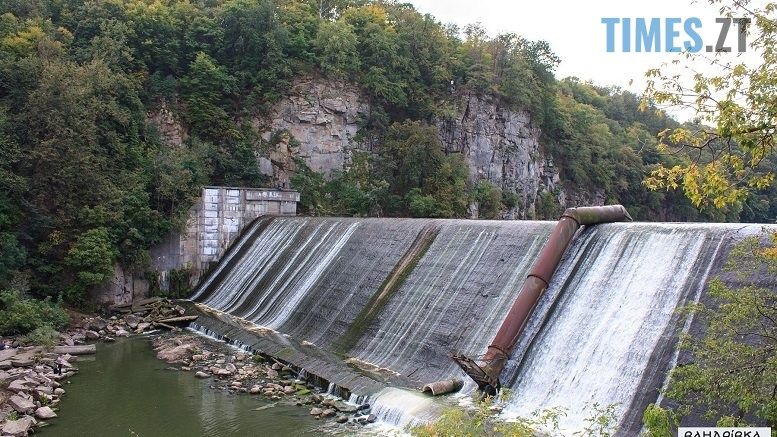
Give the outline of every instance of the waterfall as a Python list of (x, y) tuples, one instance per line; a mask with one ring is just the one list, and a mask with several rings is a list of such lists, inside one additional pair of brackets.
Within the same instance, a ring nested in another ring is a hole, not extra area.
[[(369, 399), (375, 415), (398, 426), (429, 419), (440, 412), (440, 403), (413, 391), (428, 382), (451, 377), (466, 378), (448, 356), (456, 350), (473, 357), (483, 354), (520, 289), (522, 282), (555, 224), (551, 222), (327, 218), (295, 218), (259, 219), (236, 243), (196, 290), (193, 300), (242, 321), (231, 325), (203, 320), (201, 329), (223, 330), (249, 347), (278, 351), (308, 372), (332, 379), (347, 389), (353, 399)], [(622, 431), (639, 432), (641, 410), (655, 400), (675, 357), (677, 334), (687, 321), (676, 309), (699, 296), (735, 242), (760, 231), (762, 226), (620, 223), (594, 226), (583, 230), (571, 245), (529, 322), (502, 376), (503, 385), (515, 393), (502, 414), (507, 420), (551, 407), (567, 409), (561, 425), (568, 434), (581, 429), (594, 404), (615, 406), (615, 418)], [(268, 329), (246, 331), (243, 322)], [(475, 384), (466, 384), (464, 396)]]
[(560, 427), (570, 432), (582, 429), (585, 419), (595, 414), (593, 406), (615, 405), (615, 419), (621, 421), (640, 393), (642, 384), (655, 372), (648, 366), (659, 365), (654, 355), (663, 341), (674, 336), (678, 316), (676, 309), (706, 283), (710, 265), (716, 258), (726, 228), (680, 225), (613, 224), (593, 228), (576, 241), (550, 285), (547, 297), (558, 296), (552, 307), (539, 308), (534, 323), (545, 322), (528, 347), (519, 348), (512, 358), (513, 366), (506, 379), (514, 394), (504, 413), (505, 417), (529, 416), (533, 411), (559, 407), (567, 410)]

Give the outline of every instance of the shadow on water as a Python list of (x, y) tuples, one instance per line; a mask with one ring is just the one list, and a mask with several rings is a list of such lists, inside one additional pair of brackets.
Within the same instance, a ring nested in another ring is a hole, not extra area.
[(256, 410), (271, 403), (256, 396), (230, 394), (226, 391), (211, 389), (209, 381), (197, 379), (189, 372), (166, 370), (168, 364), (156, 359), (148, 338), (121, 339), (115, 343), (98, 344), (98, 351), (95, 357), (87, 358), (77, 362), (80, 372), (64, 387), (67, 391), (60, 406), (59, 417), (41, 431), (44, 436), (186, 436), (311, 435), (320, 433), (320, 423), (309, 417), (308, 408), (280, 402), (274, 407)]

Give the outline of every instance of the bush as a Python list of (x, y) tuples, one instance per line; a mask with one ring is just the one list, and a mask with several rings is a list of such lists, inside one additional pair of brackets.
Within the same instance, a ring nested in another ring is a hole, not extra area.
[(26, 334), (44, 326), (48, 326), (53, 329), (59, 329), (63, 327), (70, 321), (66, 311), (58, 305), (51, 303), (48, 299), (44, 300), (28, 299), (23, 298), (15, 291), (1, 291), (0, 296), (0, 335), (9, 335)]
[(40, 345), (47, 349), (50, 349), (57, 344), (59, 338), (59, 334), (57, 330), (53, 329), (50, 325), (46, 324), (35, 329), (23, 337), (22, 341), (24, 344), (33, 345)]

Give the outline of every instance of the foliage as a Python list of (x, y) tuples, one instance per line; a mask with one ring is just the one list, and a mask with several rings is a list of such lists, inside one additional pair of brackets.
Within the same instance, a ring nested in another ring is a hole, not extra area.
[(58, 343), (59, 337), (59, 333), (48, 324), (45, 324), (36, 328), (24, 336), (22, 340), (24, 344), (42, 346), (47, 349), (50, 349)]
[(646, 409), (643, 415), (643, 423), (645, 427), (646, 437), (673, 437), (673, 432), (672, 431), (677, 425), (676, 418), (672, 411), (663, 408), (654, 404), (650, 404)]
[(0, 335), (8, 335), (25, 334), (43, 326), (47, 326), (59, 329), (65, 326), (69, 320), (67, 313), (58, 305), (46, 300), (29, 299), (21, 297), (18, 292), (9, 290), (0, 291)]
[[(559, 430), (560, 420), (567, 414), (563, 408), (552, 408), (536, 411), (528, 418), (521, 417), (508, 421), (504, 421), (498, 417), (498, 412), (502, 410), (499, 405), (509, 400), (509, 390), (505, 390), (498, 400), (488, 396), (477, 401), (472, 409), (453, 407), (446, 409), (435, 422), (411, 427), (410, 432), (413, 436), (426, 437), (441, 436), (450, 437), (488, 436), (533, 437), (539, 435), (555, 435)], [(601, 406), (597, 404), (588, 405), (593, 415), (585, 419), (586, 428), (575, 435), (606, 437), (613, 435), (617, 423), (615, 419), (615, 405)]]
[(601, 405), (597, 403), (589, 404), (588, 409), (592, 410), (593, 414), (585, 419), (586, 426), (575, 435), (586, 436), (594, 436), (609, 437), (615, 434), (615, 429), (617, 425), (617, 419), (616, 412), (617, 404)]
[(163, 293), (164, 296), (177, 299), (190, 297), (189, 296), (192, 292), (190, 283), (192, 274), (191, 269), (186, 267), (179, 269), (172, 269), (169, 273), (169, 289), (167, 293)]
[(644, 183), (651, 189), (676, 189), (681, 187), (687, 197), (698, 207), (720, 207), (740, 204), (751, 192), (766, 189), (774, 182), (775, 172), (768, 158), (774, 158), (775, 143), (777, 136), (777, 114), (774, 103), (777, 96), (777, 30), (776, 21), (777, 3), (768, 1), (761, 5), (752, 5), (732, 0), (711, 0), (711, 5), (718, 6), (721, 16), (747, 18), (752, 21), (747, 28), (748, 49), (758, 55), (759, 63), (751, 65), (730, 56), (730, 53), (717, 53), (711, 58), (698, 54), (684, 54), (686, 60), (708, 62), (716, 74), (694, 74), (690, 77), (673, 72), (669, 66), (649, 70), (645, 102), (678, 107), (689, 107), (695, 110), (699, 123), (695, 126), (684, 126), (665, 130), (660, 133), (658, 151), (687, 154), (687, 159), (673, 166), (657, 166)]
[(725, 268), (731, 278), (728, 282), (737, 285), (727, 285), (719, 278), (710, 282), (709, 293), (715, 302), (693, 306), (697, 319), (707, 328), (702, 337), (687, 336), (681, 340), (681, 346), (692, 354), (694, 362), (673, 369), (667, 396), (679, 402), (678, 413), (700, 408), (704, 417), (721, 425), (742, 424), (752, 421), (777, 427), (777, 401), (774, 396), (774, 388), (777, 384), (777, 305), (774, 291), (760, 279), (777, 274), (777, 257), (775, 251), (777, 236), (772, 236), (771, 242), (764, 245), (762, 236), (748, 238), (733, 250)]
[[(150, 247), (181, 225), (203, 185), (266, 186), (270, 182), (256, 164), (275, 144), (260, 137), (264, 117), (298, 77), (325, 77), (357, 84), (371, 105), (354, 140), (364, 147), (348, 158), (342, 171), (322, 176), (298, 161), (290, 180), (302, 193), (301, 212), (318, 215), (466, 217), (470, 201), (479, 202), (482, 217), (497, 218), (503, 209), (530, 208), (520, 202), (532, 196), (504, 183), (490, 186), (482, 175), (470, 173), (463, 154), (442, 148), (437, 125), (463, 97), (479, 96), (501, 107), (526, 111), (542, 133), (542, 146), (561, 173), (563, 189), (622, 203), (640, 220), (772, 220), (777, 209), (774, 187), (755, 182), (747, 200), (724, 189), (719, 195), (737, 202), (726, 209), (698, 211), (681, 193), (652, 191), (641, 183), (652, 170), (688, 168), (687, 156), (668, 157), (656, 151), (655, 135), (670, 128), (697, 129), (696, 125), (679, 126), (647, 101), (648, 112), (639, 111), (639, 98), (622, 90), (599, 87), (573, 79), (558, 81), (552, 75), (559, 61), (544, 41), (531, 41), (514, 34), (489, 35), (481, 26), (449, 27), (403, 3), (365, 0), (216, 0), (207, 2), (126, 0), (90, 2), (41, 0), (34, 2), (0, 2), (0, 288), (21, 272), (30, 273), (33, 296), (64, 296), (69, 304), (83, 304), (88, 289), (109, 275), (108, 262), (118, 262), (139, 271), (148, 267)], [(759, 126), (738, 108), (766, 110), (773, 53), (768, 50), (772, 32), (762, 19), (755, 43), (767, 53), (762, 68), (749, 71), (750, 107), (732, 106), (717, 134), (730, 133), (742, 155), (745, 171), (760, 149), (753, 132), (736, 136), (738, 126)], [(170, 114), (181, 123), (181, 141), (168, 142), (146, 119), (156, 113)], [(544, 194), (537, 215), (555, 218), (557, 205)], [(717, 167), (699, 167), (699, 180), (713, 181)], [(760, 165), (775, 165), (766, 156)], [(699, 181), (700, 193), (711, 190)]]
[(558, 430), (558, 420), (565, 415), (564, 410), (556, 408), (535, 412), (531, 418), (519, 418), (514, 421), (508, 422), (503, 421), (498, 418), (493, 407), (499, 402), (504, 402), (508, 399), (502, 398), (497, 401), (491, 397), (476, 401), (475, 409), (467, 409), (460, 407), (452, 407), (445, 410), (435, 422), (427, 424), (415, 426), (410, 429), (412, 435), (422, 437), (444, 436), (449, 437), (501, 436), (522, 437), (532, 437), (537, 435), (537, 431), (540, 427)]
[(475, 200), (478, 204), (478, 208), (479, 218), (486, 219), (497, 219), (501, 218), (502, 198), (502, 191), (486, 180), (482, 180), (475, 185), (474, 194)]

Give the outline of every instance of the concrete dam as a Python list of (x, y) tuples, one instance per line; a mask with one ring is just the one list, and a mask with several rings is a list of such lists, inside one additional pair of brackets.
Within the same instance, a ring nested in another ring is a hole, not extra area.
[[(255, 220), (202, 280), (192, 298), (202, 314), (196, 328), (240, 346), (272, 355), (329, 382), (331, 391), (346, 397), (367, 398), (381, 419), (399, 426), (432, 418), (440, 409), (438, 400), (418, 391), (425, 383), (457, 377), (466, 382), (457, 399), (462, 400), (477, 387), (450, 357), (454, 352), (482, 358), (513, 304), (528, 273), (555, 227), (555, 222), (418, 219), (266, 217)], [(693, 322), (677, 308), (703, 298), (708, 279), (718, 275), (729, 252), (739, 240), (762, 233), (763, 225), (713, 224), (609, 223), (584, 227), (569, 246), (521, 332), (501, 374), (501, 385), (514, 393), (502, 413), (505, 419), (528, 416), (538, 409), (565, 408), (560, 428), (570, 433), (583, 428), (590, 404), (613, 405), (622, 435), (639, 432), (643, 408), (657, 399), (668, 372), (677, 361), (676, 338)]]

